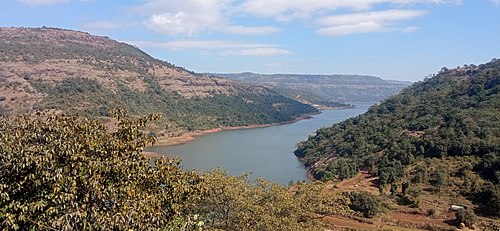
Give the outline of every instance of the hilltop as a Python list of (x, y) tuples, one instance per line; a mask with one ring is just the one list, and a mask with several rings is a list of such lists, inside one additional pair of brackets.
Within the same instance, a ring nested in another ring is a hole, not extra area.
[(101, 36), (96, 36), (83, 32), (45, 27), (43, 28), (0, 28), (0, 113), (13, 115), (43, 110), (61, 111), (95, 117), (107, 117), (110, 108), (123, 108), (129, 110), (130, 114), (139, 116), (154, 112), (160, 112), (166, 115), (156, 130), (165, 135), (175, 136), (187, 131), (203, 130), (221, 127), (242, 126), (276, 123), (290, 121), (304, 114), (317, 112), (315, 108), (284, 97), (273, 91), (263, 87), (239, 83), (229, 79), (198, 74), (150, 56), (136, 47)]
[(392, 96), (411, 84), (411, 82), (401, 81), (384, 80), (378, 77), (361, 75), (340, 75), (342, 74), (328, 75), (282, 74), (258, 74), (247, 72), (235, 74), (216, 74), (235, 80), (267, 86), (290, 98), (315, 104), (323, 104), (326, 102), (338, 102), (337, 106), (349, 106), (344, 103), (361, 102), (378, 102)]

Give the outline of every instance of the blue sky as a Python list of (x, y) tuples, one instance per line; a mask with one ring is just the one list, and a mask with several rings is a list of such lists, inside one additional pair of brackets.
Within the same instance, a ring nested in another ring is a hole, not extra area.
[(220, 73), (249, 71), (258, 73), (361, 74), (373, 75), (388, 79), (418, 81), (430, 74), (435, 73), (445, 66), (450, 68), (467, 64), (479, 64), (500, 57), (500, 0), (9, 0), (0, 2), (0, 27), (56, 27), (84, 31), (133, 44), (155, 57), (197, 72), (213, 72)]

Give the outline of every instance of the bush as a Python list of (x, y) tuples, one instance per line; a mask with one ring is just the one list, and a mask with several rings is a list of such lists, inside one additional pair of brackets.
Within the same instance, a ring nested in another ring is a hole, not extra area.
[(482, 213), (488, 216), (499, 217), (500, 217), (500, 185), (496, 185), (489, 183), (488, 183), (475, 195), (474, 200), (475, 203), (479, 204), (481, 212)]
[(462, 223), (466, 225), (467, 227), (472, 228), (472, 227), (476, 221), (476, 217), (474, 213), (470, 210), (466, 209), (459, 209), (456, 213), (456, 220), (457, 224), (461, 224)]
[(353, 192), (349, 194), (350, 202), (351, 202), (349, 206), (352, 210), (362, 213), (364, 217), (371, 218), (372, 218), (377, 214), (380, 212), (380, 200), (375, 196), (367, 192)]
[(435, 208), (431, 208), (427, 210), (427, 216), (432, 217), (433, 217), (433, 218), (437, 216), (438, 214), (437, 210)]

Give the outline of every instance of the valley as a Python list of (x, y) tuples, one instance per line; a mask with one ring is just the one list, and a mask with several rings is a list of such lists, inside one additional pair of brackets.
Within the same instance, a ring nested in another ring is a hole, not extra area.
[[(107, 228), (118, 230), (431, 230), (499, 230), (500, 204), (500, 61), (495, 58), (484, 64), (445, 68), (419, 82), (387, 80), (370, 75), (258, 74), (247, 72), (232, 74), (197, 73), (153, 57), (135, 46), (106, 37), (79, 31), (47, 27), (35, 28), (1, 27), (0, 36), (0, 230), (85, 230)], [(292, 53), (268, 45), (259, 51)], [(239, 53), (226, 51), (222, 58)]]

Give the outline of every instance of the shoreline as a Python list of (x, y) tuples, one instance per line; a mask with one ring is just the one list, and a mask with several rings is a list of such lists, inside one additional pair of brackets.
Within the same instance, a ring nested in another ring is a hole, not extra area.
[[(245, 129), (262, 128), (290, 124), (303, 120), (310, 119), (315, 115), (321, 114), (323, 112), (319, 111), (320, 112), (307, 114), (294, 118), (293, 120), (284, 122), (267, 124), (255, 125), (242, 126), (228, 127), (222, 127), (211, 129), (191, 132), (185, 133), (178, 137), (168, 138), (162, 137), (156, 138), (158, 139), (154, 146), (159, 146), (163, 147), (180, 145), (188, 143), (196, 139), (196, 137), (208, 134), (215, 133), (223, 131), (236, 130)], [(146, 146), (151, 148), (151, 145)]]

